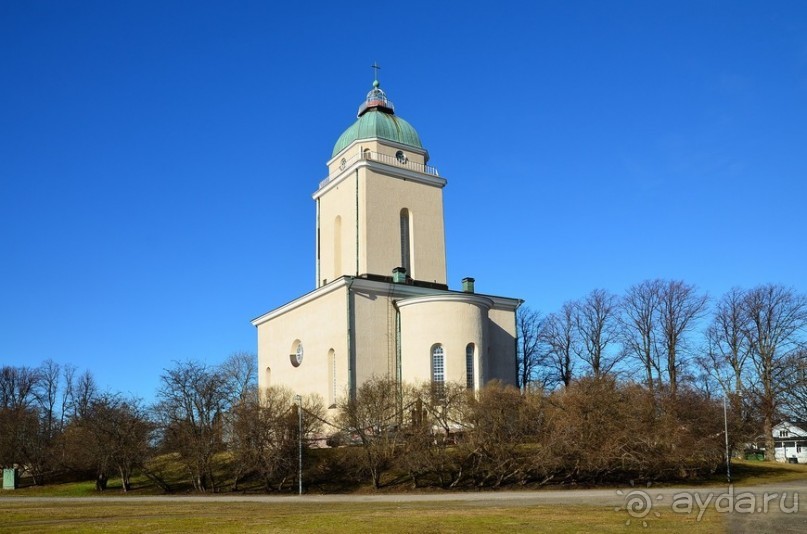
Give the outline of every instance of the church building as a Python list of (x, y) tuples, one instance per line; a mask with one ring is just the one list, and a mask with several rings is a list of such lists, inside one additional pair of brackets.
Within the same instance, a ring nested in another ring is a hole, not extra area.
[(259, 386), (282, 385), (299, 394), (319, 394), (330, 408), (344, 395), (354, 393), (358, 385), (373, 377), (384, 377), (411, 384), (459, 382), (474, 390), (495, 379), (516, 384), (516, 311), (522, 300), (475, 293), (473, 278), (463, 278), (461, 290), (450, 290), (447, 282), (443, 200), (443, 189), (448, 182), (429, 164), (429, 155), (415, 129), (398, 115), (377, 80), (358, 110), (357, 120), (339, 136), (327, 165), (328, 174), (313, 195), (316, 206), (316, 289), (251, 321), (258, 333)]

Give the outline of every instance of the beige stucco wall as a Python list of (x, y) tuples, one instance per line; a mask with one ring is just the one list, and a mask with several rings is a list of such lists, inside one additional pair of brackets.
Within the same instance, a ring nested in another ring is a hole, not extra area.
[(401, 332), (402, 378), (405, 382), (416, 383), (427, 383), (431, 381), (431, 357), (432, 347), (436, 344), (442, 344), (444, 351), (445, 379), (448, 382), (459, 382), (464, 384), (466, 380), (466, 346), (472, 342), (476, 348), (476, 361), (474, 367), (475, 388), (486, 381), (483, 362), (486, 358), (489, 300), (472, 295), (441, 294), (432, 296), (404, 299), (398, 302), (401, 315)]
[(491, 309), (489, 313), (490, 323), (488, 344), (488, 363), (487, 374), (488, 380), (498, 379), (505, 383), (516, 385), (516, 375), (515, 340), (516, 336), (515, 317), (515, 309)]
[[(336, 356), (337, 391), (341, 394), (347, 391), (348, 377), (348, 354), (346, 288), (337, 282), (338, 288), (332, 291), (325, 287), (317, 291), (325, 293), (300, 305), (292, 303), (273, 312), (268, 320), (256, 320), (258, 343), (259, 387), (264, 388), (270, 385), (283, 385), (300, 395), (316, 393), (329, 405), (332, 399), (331, 388), (332, 378), (329, 374), (328, 355), (331, 348)], [(303, 363), (298, 367), (291, 365), (290, 354), (295, 340), (300, 340), (304, 349)], [(301, 297), (298, 301), (308, 300), (308, 297)]]
[(399, 179), (367, 169), (360, 184), (361, 196), (365, 201), (360, 204), (366, 209), (360, 215), (360, 226), (363, 245), (360, 263), (361, 272), (389, 275), (395, 267), (399, 267), (401, 262), (400, 218), (402, 209), (407, 208), (410, 214), (411, 271), (409, 275), (415, 279), (446, 284), (445, 235), (443, 217), (442, 188)]
[(356, 382), (359, 384), (373, 377), (379, 378), (383, 377), (396, 378), (396, 365), (397, 352), (396, 343), (396, 317), (389, 291), (384, 289), (393, 285), (380, 283), (377, 291), (354, 290), (352, 306), (356, 328), (355, 335)]
[[(317, 288), (344, 275), (356, 275), (356, 247), (357, 243), (356, 202), (356, 185), (357, 181), (353, 172), (338, 183), (325, 194), (318, 199), (319, 205), (319, 274), (317, 282)], [(336, 224), (337, 216), (341, 221), (339, 234), (342, 239), (337, 239)]]

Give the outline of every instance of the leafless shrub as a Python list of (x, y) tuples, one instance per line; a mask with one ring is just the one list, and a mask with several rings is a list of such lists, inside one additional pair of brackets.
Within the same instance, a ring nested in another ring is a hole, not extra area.
[(258, 475), (267, 491), (275, 489), (282, 490), (285, 483), (289, 480), (293, 480), (297, 474), (298, 446), (300, 444), (298, 410), (302, 409), (302, 443), (307, 449), (308, 443), (306, 437), (319, 431), (324, 411), (322, 400), (316, 396), (302, 396), (301, 405), (294, 404), (294, 394), (287, 388), (271, 387), (261, 392), (254, 390), (252, 394), (246, 395), (234, 406), (232, 416), (233, 424), (231, 441), (229, 445), (236, 471), (235, 482), (236, 488), (240, 474), (253, 472)]
[(359, 442), (362, 450), (363, 465), (370, 477), (372, 483), (375, 488), (381, 488), (383, 474), (389, 469), (404, 438), (402, 431), (403, 423), (403, 411), (400, 403), (398, 385), (394, 380), (383, 378), (372, 378), (359, 386), (354, 397), (349, 396), (340, 400), (338, 404), (340, 411), (337, 419), (338, 425)]

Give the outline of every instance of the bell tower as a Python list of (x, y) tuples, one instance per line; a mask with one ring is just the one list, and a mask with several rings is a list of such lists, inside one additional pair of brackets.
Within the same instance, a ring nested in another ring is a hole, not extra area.
[(476, 293), (472, 278), (464, 279), (461, 292), (447, 287), (443, 197), (446, 181), (429, 162), (429, 155), (415, 129), (399, 115), (376, 79), (358, 110), (356, 121), (338, 137), (327, 165), (327, 175), (312, 196), (316, 204), (316, 289), (252, 320), (258, 335), (259, 386), (285, 385), (295, 392), (319, 394), (335, 410), (341, 394), (353, 395), (359, 386), (374, 377), (387, 377), (401, 384), (431, 383), (435, 388), (452, 381), (474, 390), (494, 379), (516, 384), (516, 312), (521, 300)]
[(317, 205), (316, 268), (317, 275), (316, 288), (343, 276), (391, 276), (394, 269), (404, 267), (408, 279), (446, 286), (446, 263), (442, 189), (447, 183), (428, 162), (429, 155), (415, 129), (407, 122), (395, 114), (394, 106), (376, 80), (358, 110), (357, 119), (338, 139), (328, 162), (328, 175), (320, 184), (313, 197)]

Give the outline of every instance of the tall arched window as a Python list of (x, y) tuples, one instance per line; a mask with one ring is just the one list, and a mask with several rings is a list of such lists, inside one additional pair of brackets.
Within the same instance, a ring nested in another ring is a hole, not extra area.
[(468, 389), (474, 389), (474, 359), (475, 347), (473, 343), (469, 343), (466, 348), (466, 385)]
[(442, 345), (436, 343), (432, 348), (431, 354), (432, 366), (432, 385), (436, 392), (441, 393), (442, 391), (445, 380), (444, 351)]
[(410, 215), (408, 209), (405, 208), (400, 211), (400, 230), (401, 252), (401, 267), (404, 267), (409, 275), (411, 276), (411, 266), (410, 235)]

